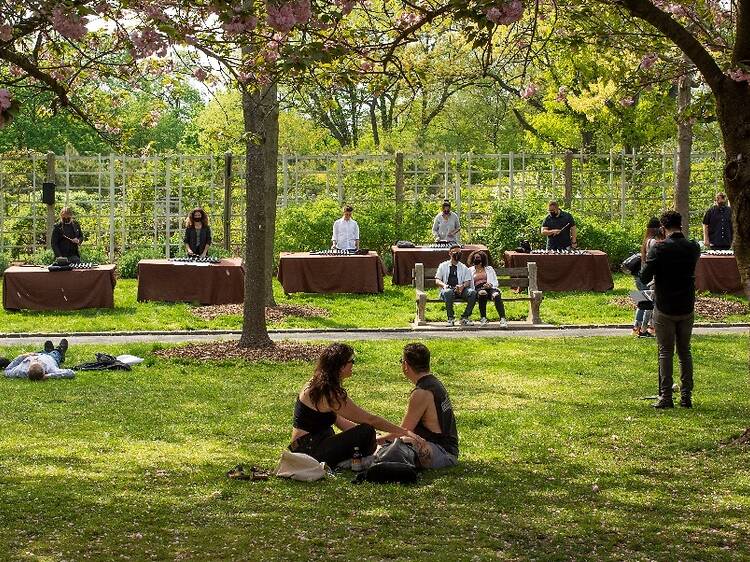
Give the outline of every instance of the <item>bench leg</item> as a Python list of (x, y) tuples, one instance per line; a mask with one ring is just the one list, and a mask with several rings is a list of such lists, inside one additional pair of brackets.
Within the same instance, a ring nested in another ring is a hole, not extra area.
[(416, 313), (415, 324), (418, 326), (422, 326), (426, 325), (425, 311), (426, 305), (426, 294), (419, 294), (416, 300)]
[(529, 323), (534, 324), (541, 324), (540, 313), (540, 307), (542, 299), (542, 293), (538, 291), (534, 291), (531, 295), (531, 299), (529, 302), (529, 315), (528, 319)]

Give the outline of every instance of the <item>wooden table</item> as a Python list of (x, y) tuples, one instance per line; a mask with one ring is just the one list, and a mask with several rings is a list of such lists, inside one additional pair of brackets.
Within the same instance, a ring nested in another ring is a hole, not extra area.
[[(437, 248), (433, 248), (425, 246), (419, 246), (412, 248), (400, 248), (394, 245), (391, 249), (393, 256), (393, 284), (398, 285), (412, 285), (412, 271), (416, 263), (423, 263), (425, 268), (437, 268), (440, 263), (449, 259), (449, 248), (445, 247)], [(486, 245), (463, 245), (462, 250), (462, 262), (466, 263), (469, 256), (474, 250), (481, 250), (487, 253), (489, 259), (490, 255)]]
[(278, 277), (286, 294), (297, 292), (314, 293), (379, 293), (383, 291), (384, 264), (376, 252), (371, 251), (366, 255), (314, 255), (307, 252), (280, 254)]
[(204, 263), (176, 262), (164, 259), (141, 260), (138, 264), (138, 301), (189, 302), (205, 305), (231, 304), (244, 302), (244, 267), (240, 258), (224, 258), (217, 264)]
[(586, 254), (536, 254), (505, 251), (504, 256), (506, 267), (523, 267), (529, 262), (537, 262), (537, 272), (538, 288), (543, 291), (587, 291), (604, 292), (612, 289), (614, 285), (607, 254), (597, 250), (588, 250)]
[(3, 308), (12, 310), (23, 309), (43, 311), (66, 310), (75, 310), (89, 308), (114, 308), (115, 265), (109, 264), (90, 269), (75, 269), (67, 271), (49, 271), (46, 266), (13, 266), (5, 270), (3, 278)]
[(735, 256), (731, 254), (727, 255), (718, 255), (702, 254), (696, 266), (695, 276), (696, 290), (717, 293), (726, 293), (743, 294), (743, 289), (737, 261)]

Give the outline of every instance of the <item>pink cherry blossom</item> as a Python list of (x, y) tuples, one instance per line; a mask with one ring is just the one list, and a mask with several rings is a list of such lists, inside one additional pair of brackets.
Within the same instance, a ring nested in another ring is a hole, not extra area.
[(420, 15), (413, 12), (405, 11), (398, 16), (395, 21), (395, 27), (399, 29), (407, 29), (417, 24), (421, 19)]
[(624, 97), (626, 98), (622, 98), (619, 102), (623, 107), (630, 107), (634, 105), (635, 101), (633, 97)]
[(233, 16), (231, 20), (222, 24), (222, 28), (226, 31), (228, 35), (239, 34), (248, 31), (252, 31), (257, 27), (258, 19), (253, 16)]
[(194, 78), (201, 82), (205, 81), (208, 75), (206, 71), (202, 68), (199, 67), (194, 70), (192, 74)]
[(288, 3), (285, 3), (280, 6), (277, 6), (269, 2), (267, 4), (267, 22), (270, 27), (277, 31), (283, 32), (287, 32), (291, 30), (297, 22), (297, 19), (292, 5)]
[(13, 37), (13, 29), (9, 24), (0, 25), (0, 41), (11, 41)]
[(653, 66), (658, 59), (658, 54), (652, 53), (644, 56), (641, 61), (640, 66), (642, 69), (647, 70)]
[(310, 0), (298, 0), (292, 3), (292, 9), (296, 19), (297, 24), (307, 23), (311, 17), (311, 7)]
[(531, 98), (538, 93), (538, 87), (535, 83), (531, 83), (521, 90), (520, 95), (521, 99), (527, 99)]
[(166, 39), (154, 30), (149, 28), (145, 28), (140, 33), (134, 32), (130, 37), (133, 47), (133, 56), (136, 58), (145, 58), (154, 54), (161, 57), (166, 55), (168, 46)]
[(62, 7), (58, 6), (53, 9), (52, 16), (52, 26), (56, 31), (65, 37), (74, 40), (80, 40), (87, 34), (86, 24), (88, 23), (87, 18), (82, 17), (75, 13), (70, 13), (64, 12)]
[(488, 20), (496, 24), (503, 25), (509, 25), (521, 19), (524, 7), (522, 2), (519, 0), (511, 0), (489, 8), (484, 12)]
[(11, 94), (9, 90), (2, 88), (4, 89), (0, 89), (0, 110), (4, 111), (10, 109), (12, 102), (12, 98)]
[(352, 10), (354, 6), (355, 2), (354, 0), (335, 0), (335, 4), (341, 9), (342, 15), (348, 15)]
[(728, 76), (733, 80), (738, 82), (742, 82), (744, 81), (750, 83), (750, 73), (749, 71), (739, 68), (737, 69), (732, 69), (727, 72)]
[(556, 101), (560, 102), (564, 102), (567, 101), (567, 92), (568, 90), (566, 86), (560, 86), (556, 97)]

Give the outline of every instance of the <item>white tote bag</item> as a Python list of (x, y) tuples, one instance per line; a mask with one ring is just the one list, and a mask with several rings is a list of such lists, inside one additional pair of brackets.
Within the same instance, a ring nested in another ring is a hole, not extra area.
[(308, 455), (303, 453), (297, 453), (284, 449), (278, 466), (276, 470), (276, 477), (289, 478), (295, 480), (309, 482), (318, 480), (324, 478), (327, 474), (325, 462), (320, 462)]

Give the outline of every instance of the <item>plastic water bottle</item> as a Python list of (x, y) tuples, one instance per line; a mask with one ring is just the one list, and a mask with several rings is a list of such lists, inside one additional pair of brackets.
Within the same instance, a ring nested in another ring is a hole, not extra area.
[(351, 470), (354, 472), (361, 472), (363, 468), (362, 463), (362, 455), (358, 447), (355, 446), (354, 449), (351, 461)]

